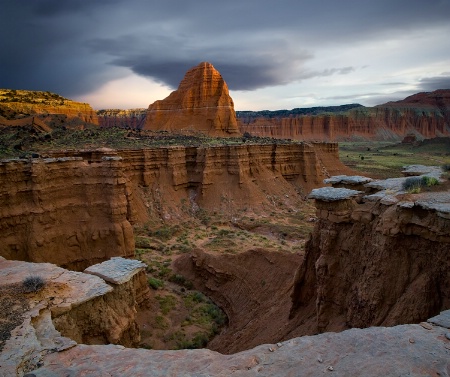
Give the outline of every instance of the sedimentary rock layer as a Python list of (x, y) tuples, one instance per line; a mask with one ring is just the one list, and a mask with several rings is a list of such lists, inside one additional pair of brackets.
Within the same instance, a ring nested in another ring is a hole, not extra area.
[(200, 209), (225, 211), (229, 213), (245, 205), (262, 210), (281, 205), (295, 208), (302, 199), (297, 193), (305, 195), (311, 188), (321, 186), (323, 179), (331, 175), (345, 173), (348, 169), (339, 162), (337, 144), (305, 144), (246, 145), (213, 147), (175, 147), (141, 150), (103, 150), (55, 153), (56, 158), (8, 161), (0, 163), (0, 254), (6, 258), (40, 262), (51, 262), (68, 268), (80, 270), (114, 256), (132, 256), (134, 252), (133, 224), (151, 219), (163, 222), (178, 221), (194, 214)]
[(233, 102), (229, 94), (227, 85), (218, 71), (210, 63), (204, 62), (188, 71), (176, 91), (172, 92), (167, 98), (155, 102), (149, 106), (145, 125), (145, 129), (157, 131), (199, 132), (213, 136), (234, 136), (239, 134)]
[(319, 220), (307, 245), (305, 259), (298, 272), (293, 295), (293, 306), (291, 317), (300, 323), (305, 312), (310, 313), (311, 301), (316, 305), (316, 331), (338, 331), (351, 327), (390, 326), (402, 323), (415, 323), (450, 307), (450, 268), (448, 255), (450, 248), (450, 196), (446, 193), (418, 194), (406, 199), (389, 196), (370, 196), (361, 201), (350, 198), (328, 201), (316, 198), (317, 213)]
[(73, 269), (81, 270), (90, 265), (105, 260), (112, 256), (132, 256), (134, 252), (133, 231), (127, 216), (126, 181), (118, 161), (106, 161), (96, 164), (90, 164), (81, 158), (69, 157), (70, 158), (21, 160), (0, 163), (0, 227), (1, 231), (0, 254), (8, 259), (13, 259), (40, 262), (48, 262)]
[(414, 134), (419, 138), (431, 138), (450, 135), (450, 90), (440, 90), (430, 93), (420, 93), (397, 102), (391, 102), (371, 108), (361, 107), (339, 114), (281, 117), (252, 117), (248, 114), (243, 118), (238, 120), (241, 132), (247, 132), (253, 135), (280, 138), (289, 138), (299, 140), (322, 140), (337, 141), (365, 139), (370, 140), (401, 140), (408, 134)]

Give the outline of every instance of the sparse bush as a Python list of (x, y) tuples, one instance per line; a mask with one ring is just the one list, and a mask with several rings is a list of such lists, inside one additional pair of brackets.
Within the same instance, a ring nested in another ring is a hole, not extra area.
[(433, 177), (425, 176), (422, 177), (422, 182), (423, 186), (428, 186), (426, 187), (437, 185), (439, 184), (439, 180)]
[(41, 290), (45, 285), (46, 283), (44, 279), (42, 277), (38, 276), (28, 276), (22, 283), (23, 291), (26, 293), (37, 292)]
[(193, 286), (192, 282), (188, 280), (183, 276), (179, 274), (174, 274), (169, 277), (169, 281), (178, 285), (183, 286), (188, 289), (192, 289), (193, 287)]
[(406, 179), (403, 183), (402, 187), (404, 191), (406, 191), (410, 193), (419, 193), (423, 187), (427, 187), (439, 184), (439, 182), (437, 178), (426, 176), (422, 176), (424, 177), (410, 177)]
[(409, 177), (404, 181), (402, 186), (403, 190), (412, 193), (419, 193), (422, 186), (422, 181), (421, 177)]
[(163, 281), (156, 278), (150, 277), (148, 280), (148, 282), (151, 288), (155, 290), (159, 289), (159, 288), (164, 286), (164, 282)]

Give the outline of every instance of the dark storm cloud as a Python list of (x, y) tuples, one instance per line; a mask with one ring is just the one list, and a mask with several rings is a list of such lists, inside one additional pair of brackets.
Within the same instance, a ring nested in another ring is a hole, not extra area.
[[(248, 90), (298, 81), (308, 78), (353, 73), (353, 66), (336, 67), (331, 56), (329, 67), (323, 71), (306, 67), (314, 57), (316, 48), (339, 44), (343, 46), (362, 41), (366, 43), (395, 34), (447, 24), (450, 17), (450, 0), (384, 0), (308, 1), (288, 0), (277, 2), (262, 0), (256, 2), (229, 0), (220, 4), (208, 0), (168, 0), (161, 2), (142, 0), (39, 0), (0, 0), (0, 87), (48, 90), (71, 96), (89, 92), (117, 75), (119, 68), (126, 67), (140, 75), (151, 78), (175, 88), (187, 69), (203, 61), (210, 61), (222, 74), (232, 89)], [(424, 81), (423, 86), (432, 84)]]
[(433, 91), (439, 89), (449, 89), (450, 87), (450, 72), (448, 73), (443, 73), (442, 75), (434, 77), (423, 78), (419, 80), (419, 82), (418, 86), (420, 91)]

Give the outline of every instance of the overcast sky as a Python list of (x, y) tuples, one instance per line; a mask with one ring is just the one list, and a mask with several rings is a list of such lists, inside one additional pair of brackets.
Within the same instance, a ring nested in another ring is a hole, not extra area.
[(359, 103), (369, 106), (403, 98), (416, 92), (450, 88), (450, 0), (228, 0), (221, 2), (201, 0), (0, 0), (0, 88), (52, 91), (69, 98), (90, 103), (95, 109), (146, 107), (155, 100), (164, 98), (177, 87), (187, 70), (203, 61), (211, 61), (227, 82), (237, 110), (288, 109), (303, 107)]

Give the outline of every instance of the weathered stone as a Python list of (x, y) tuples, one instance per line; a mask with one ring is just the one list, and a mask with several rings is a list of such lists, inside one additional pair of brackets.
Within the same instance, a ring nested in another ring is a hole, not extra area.
[(137, 260), (126, 259), (119, 257), (114, 257), (104, 262), (91, 266), (84, 270), (84, 274), (85, 273), (98, 276), (107, 281), (111, 283), (118, 284), (122, 284), (128, 281), (136, 274), (146, 268), (146, 264)]
[[(24, 295), (26, 302), (21, 311), (23, 318), (22, 323), (13, 330), (7, 339), (0, 355), (0, 376), (9, 376), (22, 375), (26, 372), (39, 366), (45, 353), (62, 351), (74, 346), (77, 342), (89, 344), (117, 343), (135, 347), (139, 341), (139, 332), (135, 321), (136, 305), (133, 282), (117, 285), (114, 289), (99, 277), (79, 272), (69, 271), (48, 263), (30, 263), (19, 261), (8, 261), (0, 256), (0, 287), (2, 294)], [(25, 279), (32, 276), (41, 278), (45, 283), (42, 289), (23, 293), (22, 286)], [(1, 315), (2, 326), (8, 317)], [(7, 311), (12, 308), (1, 308)]]
[[(445, 348), (446, 343), (444, 339), (445, 329), (437, 327), (430, 331), (424, 331), (419, 325), (404, 325), (388, 328), (353, 329), (339, 333), (329, 333), (292, 339), (284, 342), (281, 348), (274, 345), (264, 345), (232, 355), (223, 355), (207, 350), (156, 351), (140, 349), (126, 349), (115, 346), (90, 346), (80, 345), (65, 351), (47, 355), (44, 360), (44, 366), (32, 372), (38, 377), (50, 377), (69, 374), (84, 375), (89, 374), (94, 375), (147, 376), (231, 376), (318, 376), (327, 374), (339, 376), (399, 376), (406, 375), (416, 377), (436, 374), (446, 376), (450, 366), (449, 350)], [(408, 339), (417, 339), (413, 344)]]
[(323, 183), (335, 185), (335, 184), (356, 185), (365, 184), (373, 181), (373, 179), (371, 178), (366, 177), (362, 176), (357, 176), (337, 175), (339, 176), (335, 176), (325, 179)]
[(343, 188), (323, 187), (317, 189), (313, 189), (309, 195), (308, 198), (322, 201), (329, 202), (344, 200), (348, 199), (363, 193), (359, 191)]
[(430, 176), (432, 177), (437, 175), (439, 177), (442, 173), (442, 169), (439, 167), (434, 166), (416, 165), (415, 165), (404, 166), (404, 170), (402, 170), (402, 174), (406, 176), (420, 176), (425, 175)]
[(428, 322), (434, 324), (438, 326), (444, 327), (448, 329), (450, 329), (450, 310), (449, 310), (441, 312), (439, 315), (438, 315), (429, 319), (428, 318)]

